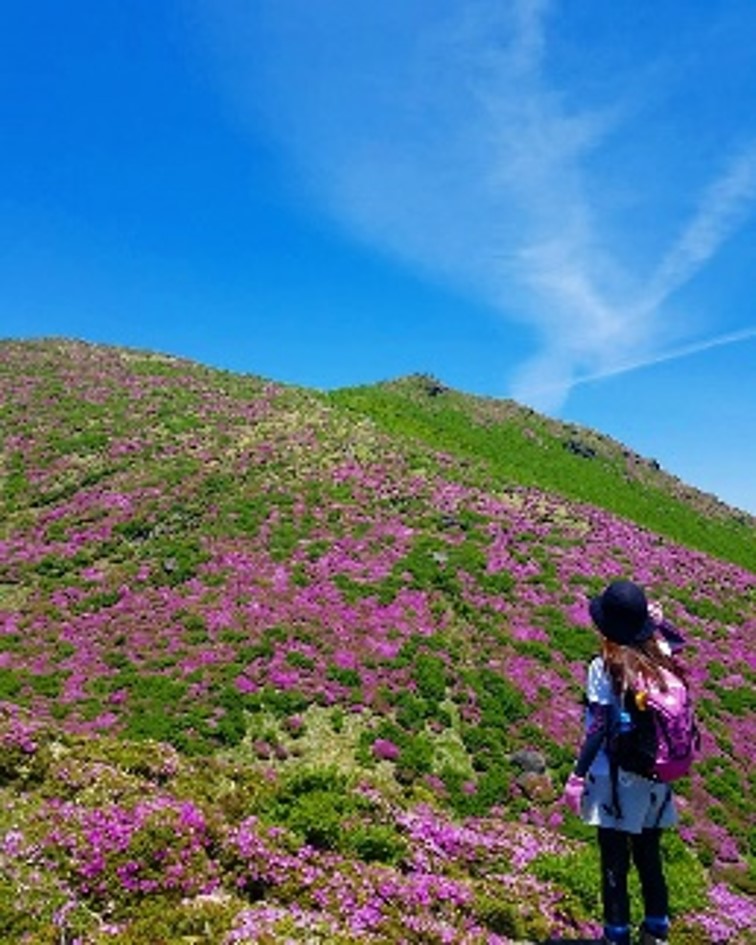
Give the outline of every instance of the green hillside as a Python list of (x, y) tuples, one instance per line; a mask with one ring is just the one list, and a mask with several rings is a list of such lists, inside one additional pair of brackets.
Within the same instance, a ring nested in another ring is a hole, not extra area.
[(753, 569), (756, 565), (753, 517), (691, 487), (664, 472), (655, 460), (643, 458), (623, 445), (595, 431), (552, 420), (514, 402), (472, 396), (449, 389), (432, 378), (420, 375), (382, 384), (337, 390), (330, 397), (332, 402), (372, 421), (393, 437), (419, 442), (475, 464), (469, 478), (487, 484), (536, 486), (565, 497), (604, 508), (681, 543)]
[(0, 342), (0, 943), (228, 945), (282, 942), (351, 945), (394, 942), (531, 945), (596, 935), (599, 909), (596, 854), (591, 834), (559, 804), (559, 795), (581, 737), (584, 668), (598, 646), (586, 614), (587, 598), (617, 576), (638, 579), (682, 633), (703, 732), (701, 759), (679, 789), (681, 830), (666, 839), (677, 943), (687, 945), (748, 945), (756, 921), (753, 768), (756, 601), (753, 519), (693, 490), (599, 434), (563, 426), (510, 403), (470, 397), (421, 378), (327, 394), (213, 369), (166, 355), (54, 339)]

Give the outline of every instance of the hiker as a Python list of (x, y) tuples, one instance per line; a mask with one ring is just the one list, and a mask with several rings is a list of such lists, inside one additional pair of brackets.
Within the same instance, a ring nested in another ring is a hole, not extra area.
[(658, 945), (668, 940), (668, 895), (660, 848), (661, 830), (676, 825), (677, 818), (670, 784), (649, 770), (649, 777), (628, 771), (617, 763), (612, 732), (630, 725), (623, 701), (648, 687), (663, 692), (684, 686), (686, 680), (673, 654), (682, 646), (682, 638), (664, 619), (660, 604), (649, 604), (642, 588), (629, 580), (613, 581), (602, 594), (589, 600), (589, 613), (601, 636), (601, 654), (590, 663), (587, 680), (585, 738), (574, 769), (566, 783), (563, 802), (587, 824), (597, 827), (601, 872), (604, 930), (603, 944), (631, 945), (628, 875), (631, 858), (640, 878), (645, 912), (639, 939), (640, 945)]

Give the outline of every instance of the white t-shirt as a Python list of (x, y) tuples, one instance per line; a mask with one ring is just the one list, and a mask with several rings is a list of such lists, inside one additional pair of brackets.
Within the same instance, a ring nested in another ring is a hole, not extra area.
[[(586, 713), (585, 722), (586, 732), (591, 727), (591, 704), (610, 706), (615, 703), (611, 680), (603, 660), (600, 656), (593, 659), (588, 668), (586, 691), (588, 706)], [(610, 772), (609, 760), (603, 745), (590, 766), (589, 773), (595, 776), (608, 776)]]

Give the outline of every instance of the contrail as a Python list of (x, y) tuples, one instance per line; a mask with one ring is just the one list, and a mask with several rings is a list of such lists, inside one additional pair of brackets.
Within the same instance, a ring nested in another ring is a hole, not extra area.
[[(748, 328), (716, 337), (712, 339), (683, 346), (653, 357), (619, 364), (607, 369), (593, 373), (575, 376), (570, 382), (570, 388), (630, 372), (663, 363), (680, 359), (715, 348), (750, 340), (756, 337), (756, 326)], [(530, 393), (535, 395), (563, 389), (564, 384), (553, 384), (540, 387)]]
[(719, 249), (721, 245), (749, 216), (756, 197), (756, 143), (752, 142), (749, 147), (734, 158), (728, 167), (703, 196), (697, 213), (663, 260), (651, 281), (651, 286), (643, 303), (647, 309), (656, 309), (674, 292), (694, 277), (697, 273)]

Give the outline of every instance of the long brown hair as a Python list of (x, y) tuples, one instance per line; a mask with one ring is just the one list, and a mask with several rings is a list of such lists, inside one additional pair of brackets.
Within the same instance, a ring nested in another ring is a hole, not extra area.
[(666, 670), (686, 682), (684, 671), (675, 659), (661, 647), (657, 638), (654, 636), (642, 642), (631, 646), (618, 644), (602, 636), (602, 656), (608, 673), (612, 681), (614, 691), (618, 695), (630, 688), (639, 688), (645, 680), (659, 686), (662, 692), (668, 689), (662, 670)]

